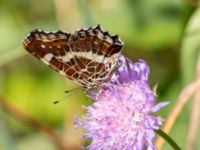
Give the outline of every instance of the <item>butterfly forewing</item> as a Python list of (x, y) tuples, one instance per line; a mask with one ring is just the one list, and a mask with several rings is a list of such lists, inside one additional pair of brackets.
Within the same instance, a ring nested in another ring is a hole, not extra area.
[(66, 64), (62, 61), (59, 59), (55, 57), (58, 57), (65, 56), (70, 50), (68, 42), (70, 35), (70, 34), (60, 31), (53, 33), (47, 33), (43, 31), (35, 30), (34, 30), (25, 38), (23, 43), (25, 48), (28, 52), (32, 54), (37, 58), (41, 60), (46, 64), (50, 66), (57, 71), (60, 71), (62, 67), (63, 68), (69, 68), (70, 66)]

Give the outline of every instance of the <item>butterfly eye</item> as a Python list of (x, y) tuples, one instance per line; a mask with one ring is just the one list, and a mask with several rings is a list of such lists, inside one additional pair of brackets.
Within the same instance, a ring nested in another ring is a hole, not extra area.
[(122, 64), (121, 60), (118, 60), (117, 63), (116, 67), (119, 68)]

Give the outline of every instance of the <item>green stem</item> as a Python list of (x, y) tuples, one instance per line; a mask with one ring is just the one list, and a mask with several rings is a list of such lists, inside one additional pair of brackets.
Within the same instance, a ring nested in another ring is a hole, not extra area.
[(164, 132), (160, 129), (158, 130), (154, 130), (155, 132), (168, 142), (169, 146), (170, 144), (171, 146), (174, 150), (181, 150), (181, 149), (174, 140), (170, 137)]

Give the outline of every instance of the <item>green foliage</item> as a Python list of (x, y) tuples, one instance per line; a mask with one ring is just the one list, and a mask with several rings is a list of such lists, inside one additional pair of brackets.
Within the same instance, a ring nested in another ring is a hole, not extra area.
[[(39, 28), (52, 31), (61, 27), (70, 32), (78, 27), (83, 27), (100, 24), (112, 34), (117, 33), (125, 43), (123, 53), (134, 61), (138, 59), (144, 59), (149, 63), (151, 71), (150, 80), (152, 87), (158, 83), (158, 90), (159, 100), (168, 100), (172, 102), (167, 108), (162, 110), (160, 115), (164, 117), (168, 114), (176, 102), (179, 92), (183, 87), (182, 83), (186, 84), (194, 79), (196, 58), (199, 55), (200, 25), (199, 19), (200, 11), (196, 10), (194, 14), (189, 9), (182, 9), (182, 3), (178, 0), (156, 0), (152, 1), (136, 0), (117, 0), (88, 1), (80, 0), (64, 2), (59, 1), (17, 0), (4, 1), (4, 5), (0, 5), (0, 84), (0, 94), (5, 96), (10, 103), (14, 104), (19, 108), (34, 118), (42, 122), (50, 125), (57, 130), (63, 132), (65, 126), (67, 129), (67, 139), (75, 145), (80, 145), (81, 140), (76, 140), (82, 135), (68, 135), (69, 130), (73, 130), (73, 113), (84, 113), (80, 105), (87, 105), (91, 103), (80, 90), (70, 93), (67, 98), (54, 106), (53, 101), (65, 97), (64, 91), (72, 89), (77, 85), (61, 76), (25, 52), (21, 42), (27, 33), (32, 29)], [(38, 142), (37, 138), (41, 139), (46, 146), (49, 141), (40, 133), (34, 133), (30, 125), (23, 123), (16, 119), (9, 115), (4, 120), (12, 130), (12, 132), (0, 125), (0, 131), (5, 131), (0, 133), (0, 148), (10, 149), (23, 149), (23, 143), (30, 146)], [(186, 109), (178, 120), (171, 134), (181, 147), (185, 146), (187, 131), (182, 138), (178, 135), (186, 131), (189, 120)], [(55, 148), (50, 143), (48, 149)], [(17, 140), (13, 143), (13, 135)], [(75, 141), (70, 140), (76, 137)], [(170, 149), (166, 145), (165, 149)], [(187, 26), (186, 31), (183, 27)]]

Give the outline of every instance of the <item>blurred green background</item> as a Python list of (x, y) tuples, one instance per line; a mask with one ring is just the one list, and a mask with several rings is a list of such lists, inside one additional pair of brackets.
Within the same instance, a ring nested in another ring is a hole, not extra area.
[[(195, 65), (200, 47), (200, 10), (196, 7), (191, 6), (189, 2), (177, 0), (156, 0), (152, 1), (146, 0), (62, 0), (9, 0), (5, 1), (1, 0), (0, 3), (0, 105), (0, 149), (5, 150), (53, 150), (58, 149), (59, 142), (63, 143), (67, 149), (79, 149), (81, 143), (83, 143), (82, 138), (83, 131), (79, 129), (75, 129), (73, 124), (75, 111), (78, 115), (85, 114), (80, 106), (92, 103), (81, 90), (69, 93), (65, 100), (56, 105), (52, 104), (53, 100), (57, 100), (67, 95), (63, 92), (77, 87), (77, 85), (57, 73), (27, 53), (22, 46), (22, 40), (30, 31), (37, 28), (52, 31), (60, 29), (73, 33), (77, 29), (81, 27), (89, 27), (98, 24), (102, 24), (103, 28), (113, 34), (118, 34), (124, 42), (123, 54), (127, 56), (132, 60), (144, 59), (150, 66), (150, 83), (152, 87), (158, 83), (158, 101), (170, 101), (170, 105), (161, 110), (160, 114), (164, 119), (173, 107), (182, 88), (188, 83), (194, 79), (195, 71)], [(188, 123), (190, 120), (190, 104), (187, 105), (178, 118), (170, 134), (175, 141), (185, 150), (188, 127)], [(52, 131), (62, 137), (62, 141), (50, 132)], [(164, 149), (171, 149), (169, 145), (165, 144)], [(47, 126), (52, 128), (46, 131)], [(59, 140), (56, 144), (55, 139)], [(45, 125), (44, 129), (41, 124)]]

